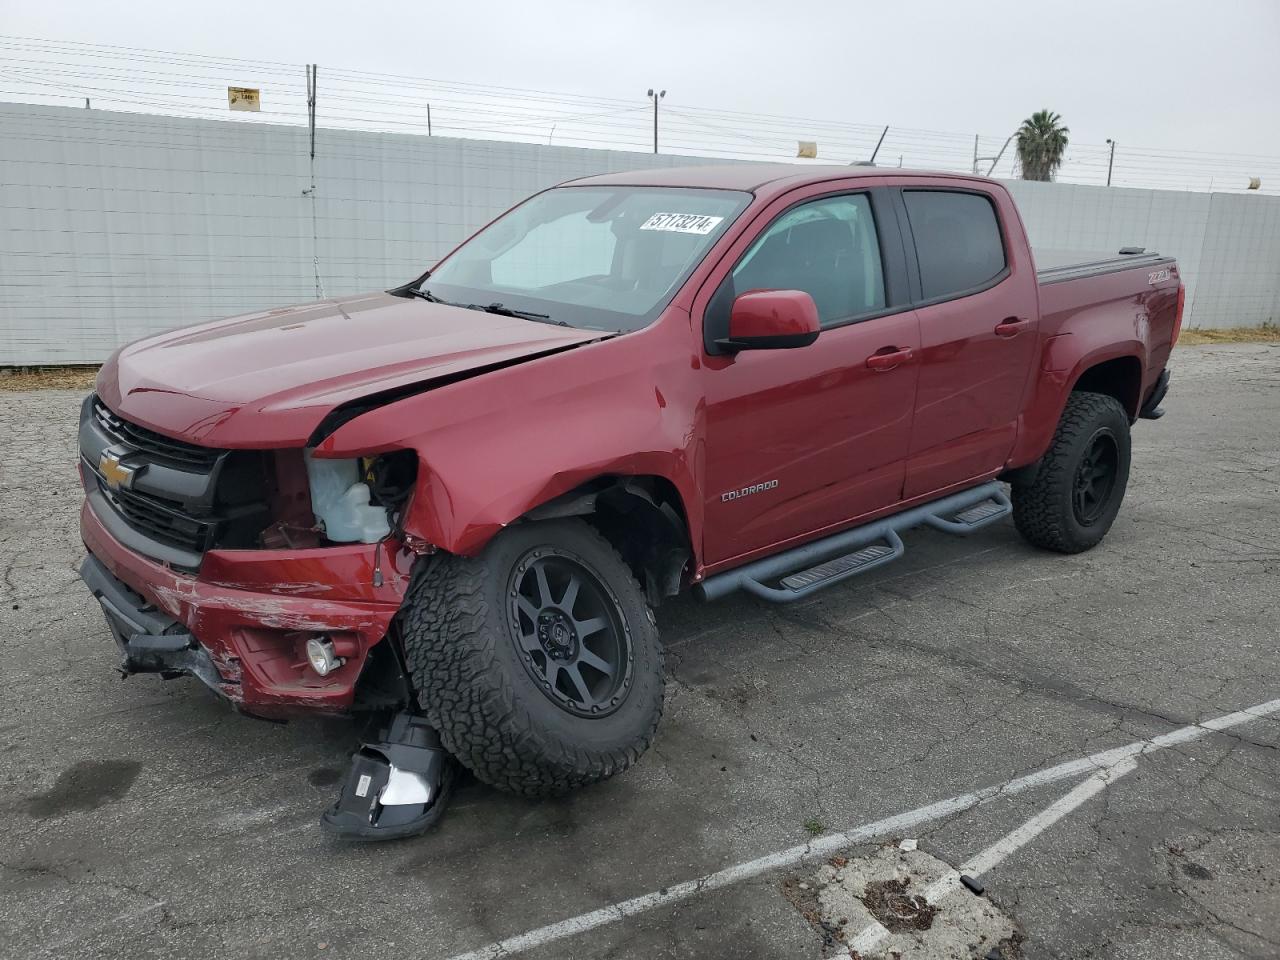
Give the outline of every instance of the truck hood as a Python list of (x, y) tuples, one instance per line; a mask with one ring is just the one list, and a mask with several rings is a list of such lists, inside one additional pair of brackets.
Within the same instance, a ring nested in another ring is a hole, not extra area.
[(123, 417), (166, 435), (217, 448), (302, 446), (327, 414), (339, 406), (374, 396), (393, 395), (520, 362), (611, 336), (607, 333), (562, 327), (381, 293), (260, 312), (160, 334), (123, 347), (102, 367), (97, 391), (105, 403)]

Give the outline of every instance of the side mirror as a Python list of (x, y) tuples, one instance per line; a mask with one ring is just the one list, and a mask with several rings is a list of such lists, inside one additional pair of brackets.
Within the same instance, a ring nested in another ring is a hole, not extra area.
[(796, 290), (759, 290), (745, 293), (737, 297), (732, 304), (728, 337), (717, 341), (719, 346), (729, 351), (752, 349), (776, 349), (808, 346), (816, 340), (820, 330), (819, 316), (815, 302), (808, 293)]

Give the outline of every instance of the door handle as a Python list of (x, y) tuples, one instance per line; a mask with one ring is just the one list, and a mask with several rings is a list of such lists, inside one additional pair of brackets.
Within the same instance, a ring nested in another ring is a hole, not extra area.
[(907, 348), (885, 347), (868, 357), (866, 361), (866, 367), (876, 371), (886, 371), (891, 370), (903, 363), (909, 362), (914, 356), (913, 349)]
[(1030, 320), (1026, 318), (1019, 318), (1015, 316), (1004, 318), (995, 328), (994, 332), (999, 336), (1008, 338), (1015, 336), (1030, 325)]

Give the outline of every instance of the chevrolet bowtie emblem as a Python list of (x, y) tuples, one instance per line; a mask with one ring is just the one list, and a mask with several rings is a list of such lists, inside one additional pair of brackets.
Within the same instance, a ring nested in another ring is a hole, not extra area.
[(122, 455), (119, 451), (108, 449), (102, 453), (98, 466), (99, 472), (110, 489), (114, 490), (127, 489), (131, 487), (137, 468), (123, 464), (121, 460)]

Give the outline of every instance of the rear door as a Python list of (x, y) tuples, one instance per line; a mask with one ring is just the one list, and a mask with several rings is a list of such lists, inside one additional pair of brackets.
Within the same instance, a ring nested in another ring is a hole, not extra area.
[[(770, 206), (736, 244), (708, 285), (716, 293), (703, 303), (705, 395), (705, 555), (708, 565), (734, 560), (843, 524), (865, 513), (895, 504), (901, 495), (916, 383), (919, 334), (906, 283), (905, 256), (889, 192), (861, 189), (832, 194), (832, 184), (798, 190)], [(799, 289), (815, 298), (823, 328), (814, 344), (799, 348), (718, 353), (714, 341), (727, 333), (728, 313), (734, 296), (755, 289)], [(899, 361), (867, 365), (869, 356), (898, 353)]]
[[(903, 187), (897, 196), (916, 293), (921, 336), (918, 394), (907, 461), (904, 495), (909, 499), (992, 474), (1002, 468), (1012, 448), (1036, 347), (1037, 307), (1034, 270), (1010, 245), (1010, 236), (1021, 237), (1020, 224), (1005, 221), (996, 197), (982, 190), (939, 187)], [(1009, 201), (1006, 215), (1017, 217)]]

